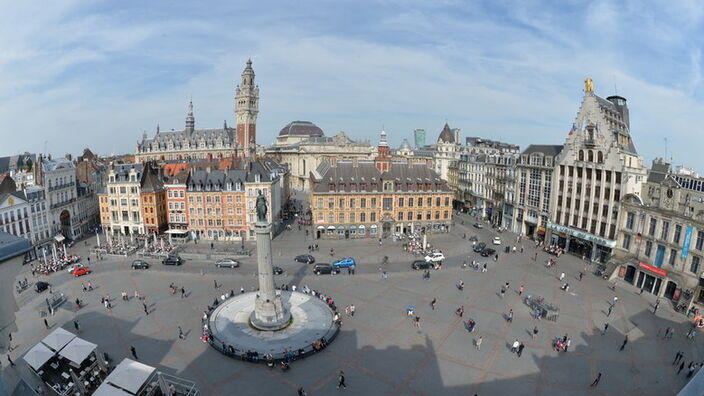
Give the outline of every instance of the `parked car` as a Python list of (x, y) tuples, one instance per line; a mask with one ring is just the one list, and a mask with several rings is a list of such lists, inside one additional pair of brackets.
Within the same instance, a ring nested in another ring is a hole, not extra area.
[(496, 254), (496, 250), (491, 248), (486, 248), (481, 251), (481, 256), (486, 257), (494, 256)]
[(283, 268), (282, 268), (278, 266), (273, 266), (273, 272), (275, 275), (279, 275), (283, 274), (284, 271)]
[(182, 264), (183, 260), (178, 256), (170, 256), (161, 261), (163, 265), (173, 265), (177, 266)]
[(327, 263), (319, 263), (315, 265), (313, 269), (313, 273), (317, 275), (326, 274), (336, 273), (336, 274), (340, 272), (340, 268)]
[(147, 269), (151, 266), (146, 261), (140, 260), (134, 260), (131, 265), (131, 268), (134, 269)]
[(474, 246), (473, 251), (478, 253), (482, 251), (486, 246), (487, 245), (483, 242), (479, 242)]
[(315, 262), (315, 258), (311, 255), (307, 254), (302, 254), (304, 255), (300, 255), (296, 256), (294, 260), (297, 262), (311, 264)]
[(76, 268), (82, 267), (84, 266), (80, 263), (74, 263), (76, 264), (72, 264), (67, 267), (67, 271), (68, 273), (72, 273)]
[(240, 262), (236, 260), (227, 258), (219, 260), (215, 263), (216, 267), (221, 268), (236, 268), (240, 266)]
[(473, 226), (478, 229), (482, 229), (483, 227), (483, 225), (481, 223), (477, 222), (473, 224)]
[(85, 267), (77, 267), (72, 273), (72, 275), (76, 277), (86, 275), (91, 273), (92, 272), (89, 268)]
[(49, 288), (50, 284), (46, 282), (43, 281), (39, 281), (35, 283), (35, 289), (37, 293), (41, 293), (42, 292)]
[(445, 256), (441, 253), (439, 252), (435, 252), (425, 256), (425, 261), (430, 262), (440, 262), (444, 260), (445, 260)]
[(498, 237), (494, 237), (492, 243), (495, 245), (501, 245), (501, 241), (500, 237), (496, 236)]
[(349, 258), (343, 258), (336, 261), (331, 264), (334, 266), (336, 266), (340, 268), (347, 268), (353, 266), (351, 265), (356, 265), (356, 261), (352, 258), (347, 257)]
[(431, 263), (427, 261), (421, 260), (416, 260), (412, 262), (411, 267), (411, 268), (415, 270), (424, 269), (428, 269), (433, 267)]

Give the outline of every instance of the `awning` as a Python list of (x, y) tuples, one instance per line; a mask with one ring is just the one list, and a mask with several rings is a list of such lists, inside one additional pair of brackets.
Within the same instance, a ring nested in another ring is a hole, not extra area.
[(46, 346), (40, 342), (30, 349), (23, 357), (23, 358), (31, 368), (32, 367), (35, 371), (39, 371), (42, 366), (54, 356), (55, 356), (55, 352), (52, 351)]
[(186, 234), (190, 231), (187, 230), (171, 229), (164, 232), (166, 234), (177, 234), (181, 235)]
[(344, 226), (338, 226), (337, 229), (343, 230), (347, 227)]
[(328, 226), (327, 229), (330, 230), (334, 230), (335, 228), (335, 226)]
[(132, 394), (120, 389), (115, 387), (107, 382), (103, 382), (96, 390), (96, 391), (91, 394), (94, 396), (132, 396)]
[(76, 337), (59, 352), (59, 355), (79, 365), (83, 363), (88, 357), (97, 347), (97, 345), (77, 337)]
[(373, 224), (372, 226), (371, 224), (371, 228), (378, 228), (376, 224)]
[(317, 229), (320, 230), (325, 229), (325, 227), (323, 226), (318, 226)]
[(61, 241), (65, 240), (65, 237), (63, 235), (59, 234), (58, 234), (53, 238), (58, 242), (63, 242)]
[(361, 225), (360, 224), (359, 229), (364, 229), (367, 227), (365, 225)]
[(356, 225), (352, 225), (348, 227), (351, 229), (355, 229), (358, 227)]
[(60, 327), (59, 327), (51, 333), (42, 340), (42, 344), (43, 343), (54, 351), (58, 351), (71, 342), (76, 336), (72, 333)]
[(155, 370), (155, 368), (130, 359), (124, 358), (104, 381), (104, 383), (108, 383), (125, 390), (133, 394), (137, 394), (140, 389)]

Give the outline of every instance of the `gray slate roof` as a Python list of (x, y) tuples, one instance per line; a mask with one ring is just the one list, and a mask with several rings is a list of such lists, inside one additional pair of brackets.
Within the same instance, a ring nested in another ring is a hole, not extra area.
[(313, 137), (320, 137), (324, 136), (323, 130), (313, 123), (309, 121), (292, 121), (281, 129), (278, 136), (301, 135), (307, 135)]
[(26, 239), (12, 235), (3, 231), (0, 231), (0, 264), (4, 261), (20, 255), (32, 250), (32, 247), (30, 241)]
[(207, 145), (214, 144), (219, 141), (224, 145), (230, 145), (234, 144), (235, 138), (235, 129), (230, 127), (218, 129), (197, 129), (190, 133), (184, 130), (180, 131), (160, 131), (152, 138), (143, 139), (138, 145), (140, 149), (149, 149), (155, 142), (160, 150), (166, 150), (169, 142), (177, 149), (187, 141), (191, 147), (196, 145), (203, 139)]
[(521, 153), (529, 155), (535, 153), (541, 153), (547, 157), (553, 157), (558, 155), (562, 150), (564, 146), (562, 145), (530, 145)]

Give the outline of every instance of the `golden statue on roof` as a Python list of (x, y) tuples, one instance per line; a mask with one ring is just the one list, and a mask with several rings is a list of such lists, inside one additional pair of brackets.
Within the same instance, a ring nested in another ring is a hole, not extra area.
[(584, 80), (585, 88), (585, 92), (592, 92), (593, 90), (593, 80), (589, 77)]

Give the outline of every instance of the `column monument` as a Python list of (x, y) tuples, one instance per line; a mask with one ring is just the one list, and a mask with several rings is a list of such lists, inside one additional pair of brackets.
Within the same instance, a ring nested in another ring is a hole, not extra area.
[(257, 221), (255, 225), (255, 229), (257, 244), (257, 258), (259, 289), (256, 295), (255, 308), (251, 315), (250, 320), (251, 325), (260, 330), (279, 330), (289, 325), (291, 321), (291, 314), (283, 304), (280, 292), (276, 291), (274, 286), (273, 267), (271, 249), (271, 224), (267, 219), (267, 205), (265, 196), (260, 192), (256, 202)]

